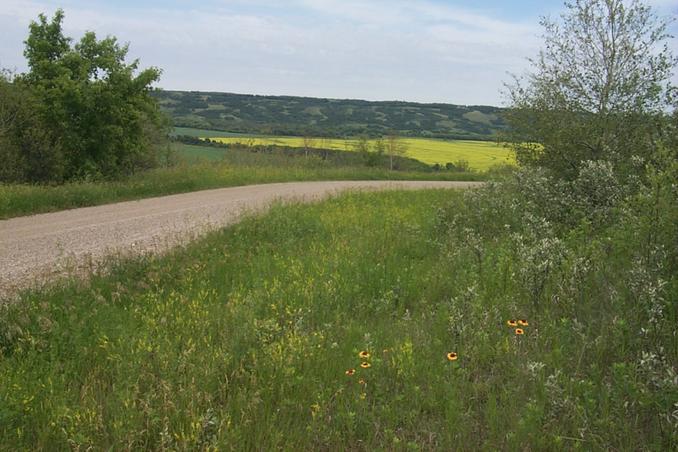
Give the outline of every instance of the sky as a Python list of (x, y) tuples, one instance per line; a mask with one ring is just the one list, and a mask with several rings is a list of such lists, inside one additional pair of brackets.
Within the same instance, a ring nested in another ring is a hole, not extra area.
[[(66, 35), (79, 39), (85, 31), (95, 31), (100, 38), (110, 35), (130, 44), (129, 59), (139, 58), (141, 67), (156, 66), (164, 71), (157, 87), (170, 90), (218, 91), (236, 93), (449, 103), (471, 105), (504, 105), (502, 87), (512, 74), (520, 74), (529, 68), (528, 57), (535, 56), (541, 44), (540, 16), (557, 17), (563, 9), (563, 0), (361, 0), (206, 0), (197, 2), (185, 0), (60, 0), (0, 0), (0, 66), (21, 72), (27, 70), (22, 49), (29, 25), (42, 11), (50, 17), (58, 7), (65, 10), (64, 30)], [(674, 0), (649, 0), (659, 14), (678, 18), (678, 2)], [(669, 44), (678, 55), (677, 38)], [(671, 32), (678, 36), (678, 28), (674, 22)]]

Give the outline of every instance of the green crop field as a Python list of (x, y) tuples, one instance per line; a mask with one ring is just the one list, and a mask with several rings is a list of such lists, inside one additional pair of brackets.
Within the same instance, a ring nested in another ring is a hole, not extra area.
[[(461, 160), (467, 161), (470, 168), (480, 171), (484, 171), (495, 165), (504, 164), (513, 164), (515, 160), (511, 151), (493, 142), (477, 141), (454, 141), (418, 138), (403, 138), (402, 142), (407, 146), (406, 155), (429, 164), (439, 164), (443, 165), (449, 162), (455, 163)], [(210, 134), (210, 131), (204, 131), (205, 135), (201, 138), (209, 138), (214, 141), (232, 144), (237, 143), (250, 146), (259, 145), (274, 145), (304, 148), (304, 139), (300, 137), (254, 136), (245, 135), (224, 137)], [(329, 138), (318, 138), (313, 140), (312, 147), (341, 150), (351, 150), (355, 148), (356, 140), (333, 139)], [(374, 139), (370, 143), (374, 145)]]

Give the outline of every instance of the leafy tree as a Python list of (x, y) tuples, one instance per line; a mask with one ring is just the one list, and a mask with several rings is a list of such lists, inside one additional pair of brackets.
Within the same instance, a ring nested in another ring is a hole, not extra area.
[(364, 154), (369, 153), (370, 147), (369, 138), (365, 135), (360, 135), (362, 136), (358, 136), (352, 144), (354, 151)]
[(51, 134), (57, 137), (60, 148), (65, 151), (65, 177), (112, 177), (152, 166), (156, 163), (158, 139), (165, 136), (163, 129), (168, 126), (150, 94), (151, 85), (159, 79), (160, 69), (152, 68), (139, 71), (138, 59), (128, 64), (124, 61), (128, 51), (128, 45), (120, 45), (114, 36), (99, 41), (94, 32), (88, 32), (73, 46), (71, 38), (64, 36), (62, 28), (63, 10), (58, 10), (50, 21), (41, 13), (37, 22), (31, 23), (24, 53), (30, 70), (19, 81), (32, 89), (38, 101), (38, 112)]
[(671, 104), (674, 91), (670, 83), (671, 72), (676, 62), (666, 43), (670, 37), (667, 31), (668, 20), (658, 17), (650, 8), (636, 0), (577, 0), (565, 3), (566, 11), (558, 21), (542, 18), (545, 45), (536, 58), (530, 60), (534, 71), (523, 77), (518, 77), (506, 88), (511, 107), (507, 117), (511, 131), (504, 137), (515, 149), (519, 163), (546, 167), (565, 178), (575, 178), (583, 161), (608, 159), (620, 170), (628, 169), (631, 164), (649, 160), (653, 151), (657, 133), (664, 125), (666, 108)]
[(386, 154), (389, 156), (390, 170), (394, 170), (394, 158), (400, 156), (404, 156), (407, 149), (407, 146), (395, 132), (392, 132), (387, 135), (386, 140), (386, 147), (385, 145)]
[(50, 132), (36, 112), (40, 108), (37, 100), (31, 91), (24, 86), (16, 82), (12, 74), (5, 72), (0, 72), (0, 162), (0, 182), (35, 182), (60, 181), (63, 176), (63, 155), (55, 138)]
[(316, 147), (316, 140), (311, 134), (307, 133), (305, 133), (302, 139), (303, 143), (303, 147), (305, 151), (305, 156), (308, 157), (309, 153), (310, 150)]
[(385, 140), (382, 138), (384, 137), (380, 137), (374, 141), (373, 148), (375, 153), (379, 155), (383, 155), (386, 151), (386, 145)]
[(355, 148), (360, 154), (365, 165), (369, 167), (376, 167), (382, 164), (385, 146), (384, 140), (381, 138), (376, 139), (372, 144), (366, 135), (358, 138), (355, 144)]

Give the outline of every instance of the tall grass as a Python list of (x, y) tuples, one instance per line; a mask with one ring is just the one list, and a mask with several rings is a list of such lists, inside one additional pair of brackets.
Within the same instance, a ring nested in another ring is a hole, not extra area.
[[(676, 310), (656, 301), (664, 310), (647, 333), (646, 301), (634, 307), (634, 297), (651, 297), (652, 273), (628, 277), (638, 268), (631, 258), (642, 246), (629, 244), (634, 233), (623, 220), (602, 233), (562, 235), (539, 248), (525, 247), (528, 224), (520, 237), (506, 200), (490, 188), (477, 194), (437, 191), (349, 194), (315, 205), (280, 207), (211, 235), (165, 257), (122, 262), (108, 275), (25, 294), (22, 302), (9, 307), (0, 315), (0, 436), (6, 449), (70, 448), (75, 449), (195, 449), (212, 447), (246, 449), (492, 449), (628, 449), (671, 450), (677, 443), (675, 375), (676, 340), (669, 335)], [(512, 319), (526, 319), (521, 336), (506, 321)], [(488, 226), (486, 239), (478, 241), (477, 224)], [(543, 259), (555, 261), (545, 273)]]

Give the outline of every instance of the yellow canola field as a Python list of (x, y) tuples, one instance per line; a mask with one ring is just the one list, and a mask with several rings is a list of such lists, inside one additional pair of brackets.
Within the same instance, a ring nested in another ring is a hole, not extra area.
[[(486, 170), (492, 166), (499, 164), (515, 164), (515, 158), (509, 150), (493, 142), (430, 139), (420, 138), (404, 138), (400, 140), (406, 145), (406, 155), (428, 164), (438, 163), (444, 166), (448, 161), (453, 163), (463, 160), (467, 161), (470, 168), (480, 171)], [(276, 145), (300, 148), (304, 148), (304, 139), (300, 137), (280, 137), (271, 136), (267, 137), (214, 137), (209, 140), (232, 144), (238, 143), (249, 146), (260, 145)], [(357, 140), (350, 140), (327, 138), (314, 138), (309, 146), (318, 148), (353, 151)], [(375, 140), (370, 140), (372, 146)]]

